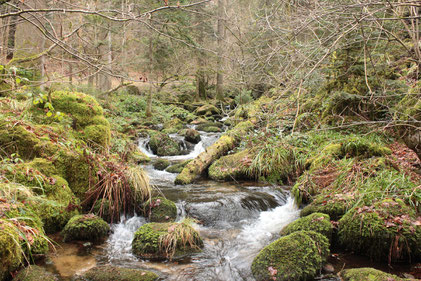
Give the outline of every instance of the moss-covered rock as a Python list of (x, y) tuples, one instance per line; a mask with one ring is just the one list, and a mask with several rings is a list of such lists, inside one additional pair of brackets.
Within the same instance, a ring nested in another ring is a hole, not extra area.
[(177, 215), (177, 208), (174, 202), (165, 198), (161, 197), (154, 197), (146, 204), (149, 205), (144, 207), (149, 210), (149, 217), (151, 222), (168, 222), (173, 221), (176, 219)]
[[(203, 247), (203, 242), (198, 232), (196, 231), (188, 224), (181, 222), (179, 223), (149, 223), (142, 226), (136, 231), (134, 239), (132, 243), (132, 250), (135, 255), (141, 258), (148, 259), (157, 259), (180, 258), (200, 251), (200, 248)], [(187, 240), (187, 236), (181, 233), (188, 234), (189, 239)], [(167, 246), (172, 246), (175, 247), (171, 249)]]
[(167, 172), (172, 173), (180, 173), (187, 164), (193, 160), (184, 160), (186, 161), (169, 166), (166, 170)]
[(329, 215), (332, 220), (337, 221), (356, 203), (354, 198), (352, 195), (344, 194), (336, 194), (332, 195), (328, 194), (329, 195), (319, 195), (314, 198), (312, 202), (301, 210), (300, 214), (301, 218), (307, 216), (313, 213), (323, 213)]
[(178, 131), (184, 127), (184, 126), (183, 122), (179, 119), (178, 118), (174, 118), (164, 123), (163, 130), (164, 133), (169, 134), (177, 133)]
[(139, 150), (141, 149), (136, 148), (135, 150), (130, 152), (127, 155), (127, 161), (135, 164), (146, 163), (150, 161), (151, 159), (141, 151)]
[(187, 129), (185, 133), (185, 140), (192, 143), (196, 144), (200, 142), (201, 141), (201, 137), (199, 132), (193, 129)]
[(153, 163), (153, 167), (158, 170), (164, 170), (170, 165), (170, 161), (166, 159), (164, 159), (160, 158), (162, 159), (158, 159)]
[(153, 272), (135, 269), (131, 269), (119, 267), (109, 266), (101, 266), (90, 269), (83, 276), (83, 280), (92, 281), (152, 281), (157, 280), (159, 276)]
[(0, 261), (1, 259), (0, 268), (0, 280), (4, 280), (8, 277), (10, 273), (18, 268), (21, 263), (23, 259), (21, 248), (19, 242), (19, 233), (17, 228), (13, 226), (10, 222), (0, 218)]
[(151, 136), (149, 143), (149, 146), (153, 153), (159, 156), (166, 156), (179, 155), (181, 151), (179, 143), (172, 139), (166, 134), (158, 132), (154, 132)]
[(409, 280), (410, 279), (399, 278), (398, 276), (391, 274), (389, 274), (373, 268), (355, 268), (351, 269), (346, 269), (340, 272), (339, 274), (341, 277), (343, 281), (384, 281), (388, 280), (399, 281)]
[(206, 104), (199, 107), (195, 110), (195, 114), (197, 115), (206, 116), (211, 116), (216, 114), (216, 115), (220, 114), (220, 110), (213, 105), (209, 104)]
[(105, 237), (108, 233), (110, 229), (109, 225), (102, 219), (95, 215), (91, 214), (85, 215), (79, 215), (75, 216), (69, 220), (62, 232), (65, 241), (79, 240), (96, 241), (100, 240)]
[(345, 247), (353, 250), (354, 252), (367, 255), (374, 259), (395, 261), (406, 260), (413, 260), (421, 257), (421, 227), (419, 224), (419, 219), (414, 209), (408, 206), (401, 199), (386, 199), (369, 206), (355, 207), (346, 213), (339, 222), (339, 241)]
[(327, 237), (330, 241), (332, 234), (332, 226), (329, 215), (320, 213), (315, 213), (299, 219), (293, 222), (288, 225), (281, 231), (281, 235), (288, 235), (295, 232), (303, 230), (308, 231), (312, 231), (320, 233)]
[(83, 130), (83, 138), (88, 142), (86, 143), (92, 142), (101, 147), (108, 147), (110, 143), (111, 135), (110, 126), (108, 123), (108, 126), (102, 125), (92, 125), (86, 126)]
[(55, 275), (43, 268), (39, 266), (35, 265), (31, 265), (19, 271), (18, 274), (14, 277), (13, 281), (36, 281), (40, 280), (47, 281), (57, 281), (59, 280)]
[(249, 150), (245, 150), (229, 155), (221, 157), (210, 166), (208, 170), (208, 174), (211, 179), (216, 180), (233, 180), (250, 179), (248, 168), (252, 158), (250, 154)]
[(5, 153), (12, 154), (17, 152), (22, 159), (31, 159), (37, 156), (37, 152), (33, 148), (41, 142), (35, 134), (30, 127), (28, 128), (23, 125), (14, 125), (9, 122), (0, 123), (0, 145)]
[(264, 248), (259, 253), (253, 261), (251, 269), (254, 277), (259, 281), (264, 280), (306, 280), (314, 278), (317, 274), (326, 260), (329, 253), (329, 240), (322, 234), (310, 231), (298, 231), (286, 236), (282, 237)]
[(203, 123), (205, 124), (201, 124), (196, 127), (196, 130), (206, 132), (212, 132), (216, 133), (218, 132), (222, 132), (222, 129), (216, 124), (218, 123)]

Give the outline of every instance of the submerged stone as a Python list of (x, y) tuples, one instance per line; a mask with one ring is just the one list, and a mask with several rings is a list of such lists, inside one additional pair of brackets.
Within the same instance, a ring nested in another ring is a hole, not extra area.
[(153, 272), (135, 269), (124, 268), (120, 267), (110, 266), (101, 266), (90, 269), (83, 275), (83, 279), (78, 280), (97, 281), (152, 281), (157, 280), (159, 276)]
[(49, 272), (45, 269), (39, 266), (35, 265), (31, 265), (27, 267), (19, 271), (19, 272), (12, 281), (40, 281), (38, 280), (47, 281), (58, 281), (59, 279), (53, 274)]

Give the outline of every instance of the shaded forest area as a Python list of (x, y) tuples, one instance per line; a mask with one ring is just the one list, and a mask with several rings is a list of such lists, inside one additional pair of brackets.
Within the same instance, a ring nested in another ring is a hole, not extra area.
[[(112, 225), (120, 221), (121, 215), (145, 217), (147, 222), (134, 233), (131, 252), (140, 259), (172, 260), (206, 251), (209, 237), (201, 237), (197, 226), (205, 223), (191, 213), (182, 221), (177, 214), (180, 208), (152, 183), (145, 170), (147, 165), (176, 174), (173, 185), (194, 189), (197, 182), (257, 182), (277, 187), (288, 186), (285, 191), (293, 197), (300, 217), (278, 231), (247, 267), (245, 280), (312, 280), (316, 278), (334, 278), (324, 280), (409, 280), (421, 277), (421, 15), (421, 3), (413, 0), (368, 1), (346, 0), (272, 0), (153, 0), (66, 1), (62, 0), (0, 0), (0, 258), (0, 280), (36, 280), (43, 273), (49, 281), (58, 279), (44, 268), (28, 264), (38, 264), (55, 249), (55, 235), (66, 241), (104, 242)], [(83, 280), (150, 280), (169, 277), (156, 270), (148, 271), (111, 267), (95, 267), (82, 276)], [(351, 253), (385, 265), (381, 271), (371, 268), (329, 268), (336, 261), (337, 253)], [(192, 154), (205, 135), (216, 139), (191, 158), (172, 159), (168, 157)], [(146, 138), (150, 156), (136, 142)]]

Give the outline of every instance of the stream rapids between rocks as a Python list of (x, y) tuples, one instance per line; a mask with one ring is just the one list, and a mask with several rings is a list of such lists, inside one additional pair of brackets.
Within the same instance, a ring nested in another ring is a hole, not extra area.
[[(224, 183), (207, 180), (201, 180), (193, 184), (185, 186), (174, 185), (176, 174), (155, 170), (151, 164), (144, 167), (149, 176), (151, 184), (157, 187), (169, 199), (177, 203), (178, 214), (177, 221), (189, 216), (197, 219), (200, 223), (194, 226), (199, 230), (205, 245), (202, 252), (181, 260), (160, 262), (140, 260), (131, 254), (131, 244), (135, 231), (141, 226), (147, 222), (145, 218), (137, 216), (127, 218), (123, 217), (120, 223), (112, 225), (110, 235), (106, 242), (100, 245), (92, 247), (77, 247), (71, 244), (62, 244), (47, 266), (66, 280), (95, 266), (106, 264), (125, 267), (150, 270), (159, 274), (163, 280), (254, 280), (250, 269), (253, 259), (261, 249), (278, 237), (281, 229), (288, 224), (299, 217), (299, 212), (287, 190), (278, 186), (261, 185), (254, 182), (230, 183)], [(183, 160), (193, 159), (219, 138), (220, 134), (205, 133), (201, 132), (202, 141), (190, 148), (186, 145), (181, 145), (184, 149), (184, 155), (162, 157), (173, 163)], [(158, 158), (147, 149), (147, 139), (139, 139), (139, 148), (153, 160)], [(182, 138), (176, 135), (170, 135), (175, 139), (183, 142)]]

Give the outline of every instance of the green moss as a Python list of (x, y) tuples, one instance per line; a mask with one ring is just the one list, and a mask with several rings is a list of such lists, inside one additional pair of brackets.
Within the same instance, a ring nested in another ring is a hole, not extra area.
[(178, 118), (174, 118), (164, 123), (163, 132), (167, 134), (171, 134), (176, 133), (181, 129), (184, 127), (184, 126), (183, 122), (179, 119)]
[(158, 155), (159, 156), (164, 156), (179, 155), (180, 153), (180, 147), (178, 143), (172, 139), (166, 134), (159, 132), (155, 132), (151, 134), (151, 139), (150, 137), (149, 145), (154, 154)]
[(410, 280), (408, 279), (404, 279), (392, 274), (389, 274), (373, 268), (355, 268), (351, 269), (346, 269), (340, 272), (340, 275), (344, 281), (384, 281), (388, 280), (399, 281)]
[(416, 223), (417, 219), (416, 211), (407, 205), (400, 199), (386, 199), (369, 206), (355, 207), (345, 214), (339, 222), (339, 241), (344, 247), (349, 248), (357, 253), (367, 255), (374, 259), (395, 261), (406, 260), (412, 260), (421, 257), (421, 227)]
[(173, 221), (176, 219), (177, 215), (177, 208), (174, 202), (162, 197), (155, 197), (150, 200), (150, 201), (145, 208), (150, 210), (149, 211), (150, 215), (149, 216), (151, 222), (168, 222)]
[(250, 163), (253, 156), (251, 155), (249, 150), (245, 150), (229, 155), (221, 157), (210, 166), (208, 170), (208, 174), (211, 179), (216, 180), (234, 180), (249, 179), (248, 172), (248, 168)]
[(83, 138), (87, 143), (92, 142), (101, 147), (104, 148), (108, 147), (110, 143), (111, 135), (110, 126), (98, 125), (89, 125), (83, 129)]
[(93, 268), (86, 272), (83, 276), (86, 280), (91, 281), (152, 281), (157, 280), (159, 276), (153, 272), (135, 269), (131, 269), (111, 266), (102, 266)]
[(185, 140), (192, 143), (196, 144), (200, 142), (201, 141), (201, 137), (199, 132), (193, 129), (187, 129), (185, 133)]
[(162, 159), (162, 158), (157, 160), (153, 163), (153, 167), (158, 170), (164, 170), (170, 165), (170, 161), (166, 159)]
[(329, 240), (331, 239), (333, 227), (332, 226), (329, 215), (324, 214), (320, 213), (315, 213), (299, 219), (293, 222), (288, 225), (281, 231), (281, 235), (288, 235), (294, 232), (303, 230), (308, 231), (312, 231), (320, 233), (327, 237)]
[(204, 124), (202, 125), (198, 125), (196, 129), (199, 131), (207, 132), (211, 132), (215, 133), (222, 132), (222, 129), (218, 127)]
[(21, 248), (19, 242), (19, 234), (16, 227), (13, 227), (11, 223), (3, 219), (0, 219), (0, 261), (1, 259), (0, 268), (0, 280), (4, 280), (8, 277), (10, 272), (15, 271), (19, 266), (23, 260)]
[(314, 278), (317, 274), (326, 260), (329, 253), (329, 240), (323, 235), (315, 232), (307, 231), (299, 231), (286, 236), (282, 237), (264, 248), (259, 253), (253, 261), (251, 269), (254, 277), (258, 280), (306, 280)]
[(22, 159), (32, 159), (37, 156), (36, 150), (35, 152), (33, 148), (41, 142), (36, 135), (31, 130), (26, 128), (22, 125), (14, 125), (10, 123), (0, 124), (0, 146), (4, 152), (9, 154), (18, 153)]
[(51, 94), (51, 101), (53, 105), (55, 110), (61, 112), (68, 114), (72, 117), (74, 123), (74, 127), (78, 129), (82, 129), (86, 126), (93, 124), (93, 118), (100, 115), (103, 115), (103, 110), (96, 100), (91, 96), (82, 93), (76, 92), (60, 91), (56, 91)]
[(213, 105), (209, 104), (205, 104), (196, 109), (195, 113), (196, 115), (211, 116), (215, 114), (220, 114), (220, 110)]
[(47, 271), (43, 268), (39, 266), (35, 265), (31, 265), (19, 271), (18, 273), (13, 280), (14, 281), (36, 281), (40, 280), (47, 281), (55, 281), (60, 280), (53, 274)]
[(140, 150), (136, 148), (135, 150), (130, 152), (127, 154), (127, 158), (128, 162), (131, 162), (135, 164), (145, 163), (150, 162), (151, 159), (141, 151)]
[(187, 160), (180, 163), (169, 166), (166, 170), (167, 172), (172, 173), (180, 173), (187, 164), (193, 160)]
[[(180, 223), (147, 223), (139, 228), (136, 232), (132, 245), (132, 250), (134, 254), (141, 258), (150, 259), (167, 259), (169, 254), (164, 251), (160, 246), (160, 240), (171, 231), (173, 231)], [(177, 240), (177, 246), (174, 258), (179, 258), (200, 251), (200, 250), (196, 245), (203, 246), (203, 243), (198, 233), (191, 228), (191, 226), (187, 226), (192, 233), (193, 236), (194, 246), (189, 244), (183, 244), (181, 236)]]
[(337, 221), (356, 203), (352, 195), (342, 194), (336, 194), (332, 195), (328, 194), (329, 195), (320, 195), (316, 196), (312, 202), (301, 210), (300, 215), (303, 217), (313, 213), (323, 213), (329, 215), (332, 220)]
[(109, 225), (102, 219), (92, 214), (86, 215), (78, 215), (71, 218), (66, 225), (62, 232), (64, 237), (65, 241), (79, 240), (96, 241), (100, 240), (105, 237), (108, 233), (110, 229)]

